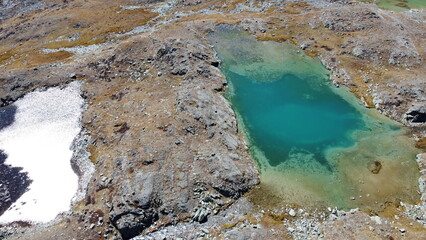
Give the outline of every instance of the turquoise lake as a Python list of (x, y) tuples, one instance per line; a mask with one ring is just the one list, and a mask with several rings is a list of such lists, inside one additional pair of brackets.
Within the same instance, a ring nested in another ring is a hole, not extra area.
[[(261, 174), (261, 183), (259, 188), (254, 191), (256, 201), (264, 201), (266, 205), (281, 204), (299, 204), (305, 207), (334, 206), (345, 208), (359, 207), (378, 208), (386, 201), (402, 201), (415, 202), (419, 197), (417, 191), (417, 181), (418, 173), (415, 157), (417, 153), (403, 126), (380, 115), (377, 111), (363, 107), (356, 98), (345, 89), (332, 86), (329, 80), (329, 72), (318, 60), (307, 56), (291, 43), (263, 42), (234, 27), (223, 25), (209, 35), (209, 40), (213, 44), (222, 63), (220, 69), (228, 80), (229, 88), (225, 96), (231, 103), (237, 115), (240, 127), (243, 131), (249, 145), (250, 151), (258, 166)], [(377, 173), (373, 173), (377, 165), (381, 165)]]

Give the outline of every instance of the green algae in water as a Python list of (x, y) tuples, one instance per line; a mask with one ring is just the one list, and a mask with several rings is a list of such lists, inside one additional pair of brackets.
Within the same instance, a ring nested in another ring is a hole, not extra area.
[[(335, 206), (344, 208), (357, 207), (375, 208), (387, 201), (416, 201), (419, 197), (416, 190), (418, 173), (415, 161), (416, 151), (412, 143), (404, 134), (403, 127), (383, 117), (372, 110), (368, 110), (358, 104), (357, 99), (342, 88), (337, 89), (329, 84), (328, 71), (316, 60), (306, 56), (290, 43), (262, 42), (247, 34), (228, 27), (222, 26), (209, 37), (222, 61), (221, 70), (228, 79), (230, 87), (226, 97), (230, 100), (248, 139), (251, 152), (259, 166), (261, 173), (260, 195), (273, 195), (283, 203), (296, 203), (305, 206)], [(378, 161), (383, 165), (378, 174), (373, 174), (370, 169)]]
[(424, 0), (359, 0), (362, 2), (372, 2), (377, 4), (377, 6), (383, 9), (395, 11), (405, 11), (411, 9), (419, 9), (426, 8), (426, 1)]

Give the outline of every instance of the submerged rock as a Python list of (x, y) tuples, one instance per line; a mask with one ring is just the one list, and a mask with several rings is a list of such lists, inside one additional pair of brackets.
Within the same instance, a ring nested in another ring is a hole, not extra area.
[(374, 174), (378, 174), (380, 171), (382, 167), (382, 165), (380, 161), (376, 161), (369, 163), (368, 168), (370, 172)]

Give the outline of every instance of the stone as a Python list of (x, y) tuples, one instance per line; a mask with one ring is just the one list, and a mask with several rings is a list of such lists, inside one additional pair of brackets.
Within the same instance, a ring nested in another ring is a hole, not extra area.
[(211, 65), (218, 68), (220, 66), (220, 62), (218, 61), (214, 61), (210, 63), (212, 64)]
[(209, 214), (208, 210), (202, 207), (201, 208), (197, 208), (193, 213), (191, 217), (193, 221), (199, 222), (201, 223), (206, 221), (207, 219), (208, 214)]
[(124, 239), (128, 239), (137, 235), (150, 225), (156, 220), (158, 219), (158, 213), (155, 204), (154, 193), (155, 177), (154, 173), (144, 174), (139, 172), (136, 176), (134, 181), (128, 181), (120, 187), (119, 194), (117, 197), (113, 199), (113, 206), (110, 212), (110, 220), (120, 233)]
[(187, 72), (188, 74), (188, 69), (184, 68), (176, 68), (178, 69), (173, 69), (171, 72), (171, 74), (175, 75), (179, 75), (181, 76), (186, 74)]
[(405, 114), (405, 120), (410, 123), (413, 124), (419, 123), (417, 124), (422, 124), (426, 123), (426, 102), (419, 102), (412, 105)]
[(299, 46), (301, 48), (299, 49), (306, 50), (308, 47), (309, 49), (310, 44), (308, 43), (304, 43)]
[(111, 215), (111, 220), (113, 224), (117, 229), (120, 233), (123, 239), (127, 240), (132, 238), (138, 235), (146, 228), (151, 225), (154, 221), (158, 219), (158, 214), (154, 210), (142, 211), (134, 211), (129, 209), (129, 210), (122, 213), (118, 215)]
[(371, 216), (371, 218), (370, 216), (371, 220), (375, 222), (375, 223), (380, 225), (381, 224), (382, 224), (381, 218), (378, 216)]
[(380, 161), (376, 161), (369, 163), (368, 168), (370, 172), (374, 174), (378, 174), (380, 171), (382, 167), (382, 165)]

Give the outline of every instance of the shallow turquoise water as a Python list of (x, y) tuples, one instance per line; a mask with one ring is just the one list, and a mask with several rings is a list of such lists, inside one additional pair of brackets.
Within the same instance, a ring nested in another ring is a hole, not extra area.
[[(293, 203), (316, 207), (322, 205), (346, 208), (357, 207), (373, 208), (387, 201), (414, 201), (418, 199), (417, 184), (418, 171), (415, 161), (416, 150), (411, 139), (407, 137), (402, 126), (382, 116), (373, 110), (369, 110), (359, 104), (357, 99), (343, 88), (338, 89), (331, 85), (328, 79), (330, 74), (319, 61), (307, 56), (291, 43), (262, 42), (232, 26), (219, 26), (217, 31), (209, 35), (209, 39), (214, 46), (222, 62), (221, 70), (228, 80), (229, 88), (226, 95), (238, 116), (240, 127), (249, 143), (250, 152), (258, 164), (261, 175), (260, 196), (274, 195), (285, 203)], [(378, 174), (372, 174), (371, 168), (378, 160), (383, 166)]]

